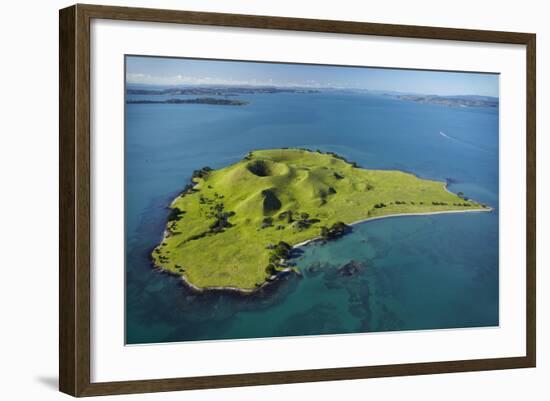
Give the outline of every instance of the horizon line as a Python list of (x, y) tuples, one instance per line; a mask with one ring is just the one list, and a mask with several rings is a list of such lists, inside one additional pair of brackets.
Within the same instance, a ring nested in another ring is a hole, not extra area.
[(125, 82), (126, 86), (131, 85), (166, 87), (178, 88), (191, 87), (240, 87), (265, 88), (302, 89), (323, 91), (338, 90), (375, 92), (389, 94), (394, 94), (417, 95), (442, 97), (465, 96), (473, 96), (489, 98), (500, 99), (500, 96), (472, 94), (471, 93), (439, 95), (438, 94), (421, 92), (377, 89), (332, 86), (318, 86), (296, 85), (274, 84), (258, 84), (220, 83), (179, 83), (165, 84), (155, 83), (133, 82)]

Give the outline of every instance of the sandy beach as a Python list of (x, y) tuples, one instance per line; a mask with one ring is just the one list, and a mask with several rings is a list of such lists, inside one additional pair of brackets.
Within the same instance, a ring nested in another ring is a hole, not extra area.
[[(480, 209), (458, 210), (441, 211), (433, 212), (429, 212), (421, 213), (423, 212), (394, 214), (388, 215), (371, 217), (355, 221), (347, 225), (351, 226), (371, 221), (394, 217), (407, 216), (432, 215), (442, 214), (459, 213), (484, 212), (490, 212), (494, 209), (489, 207), (488, 208)], [(297, 244), (293, 245), (293, 248), (296, 248), (304, 246), (311, 242), (321, 239), (321, 237), (316, 237), (309, 240), (304, 241)]]

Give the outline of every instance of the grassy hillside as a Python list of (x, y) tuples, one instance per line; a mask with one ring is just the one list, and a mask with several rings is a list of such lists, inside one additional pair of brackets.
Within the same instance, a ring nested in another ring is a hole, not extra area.
[(256, 150), (237, 163), (219, 170), (204, 168), (193, 173), (194, 188), (189, 187), (173, 201), (164, 239), (152, 253), (155, 265), (184, 277), (196, 287), (233, 287), (241, 289), (254, 289), (262, 284), (280, 268), (280, 258), (285, 251), (274, 247), (282, 241), (294, 245), (327, 233), (334, 224), (340, 222), (348, 224), (367, 218), (404, 213), (421, 213), (490, 209), (472, 201), (467, 201), (447, 191), (443, 182), (420, 179), (411, 174), (395, 171), (369, 170), (360, 168), (336, 155), (299, 149)]

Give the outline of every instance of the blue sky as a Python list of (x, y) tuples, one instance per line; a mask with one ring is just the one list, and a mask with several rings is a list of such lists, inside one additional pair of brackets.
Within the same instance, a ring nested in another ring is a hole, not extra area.
[(258, 85), (295, 86), (317, 88), (334, 88), (363, 89), (441, 95), (469, 95), (498, 96), (499, 92), (498, 74), (464, 73), (393, 69), (321, 66), (312, 65), (266, 63), (169, 58), (129, 56), (126, 59), (126, 76), (128, 84), (185, 85), (211, 84), (216, 85)]

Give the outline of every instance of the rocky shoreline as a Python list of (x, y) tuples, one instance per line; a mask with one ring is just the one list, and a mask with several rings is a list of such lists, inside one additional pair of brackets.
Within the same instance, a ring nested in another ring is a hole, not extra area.
[(222, 292), (235, 293), (241, 295), (247, 296), (256, 294), (267, 288), (269, 286), (273, 285), (283, 278), (294, 272), (301, 278), (302, 274), (296, 270), (290, 267), (288, 267), (280, 271), (275, 275), (270, 276), (263, 284), (255, 288), (246, 289), (228, 286), (204, 287), (199, 287), (190, 282), (184, 274), (178, 274), (168, 270), (161, 266), (157, 265), (153, 262), (154, 269), (160, 272), (171, 275), (176, 276), (181, 279), (183, 284), (194, 293), (201, 294), (209, 292)]

